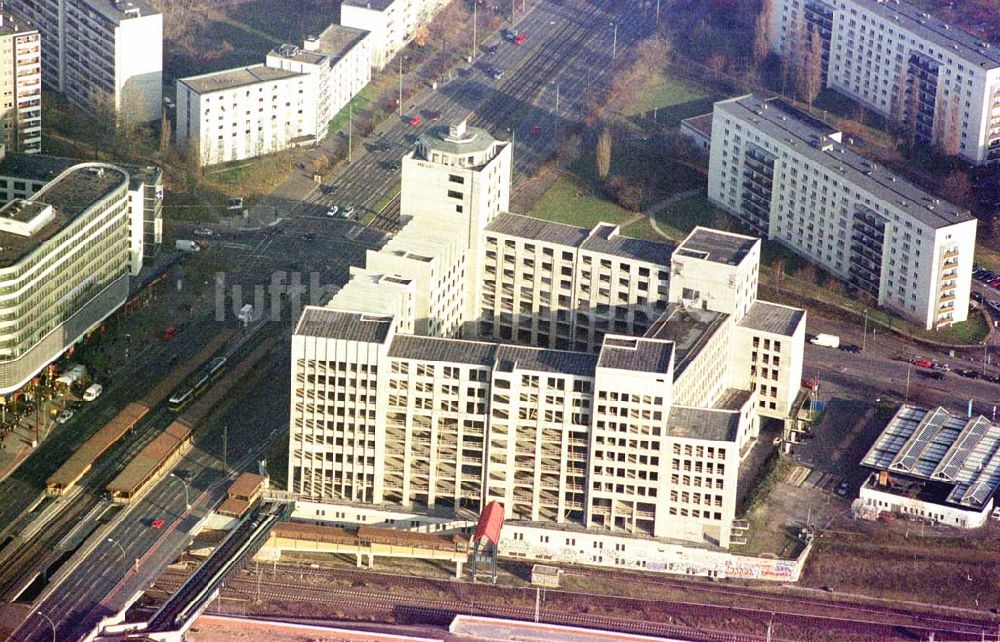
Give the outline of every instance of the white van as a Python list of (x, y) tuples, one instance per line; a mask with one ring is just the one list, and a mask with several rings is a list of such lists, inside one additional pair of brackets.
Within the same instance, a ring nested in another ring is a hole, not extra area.
[(102, 394), (103, 390), (102, 384), (93, 383), (86, 389), (82, 396), (82, 399), (89, 402), (95, 400)]
[(248, 325), (253, 321), (254, 317), (254, 309), (253, 305), (249, 304), (244, 304), (238, 314), (238, 318), (244, 325)]

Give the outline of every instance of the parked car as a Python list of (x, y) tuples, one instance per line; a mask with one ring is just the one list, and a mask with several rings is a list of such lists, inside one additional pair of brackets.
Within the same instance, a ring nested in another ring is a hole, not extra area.
[(356, 212), (356, 208), (352, 205), (348, 205), (343, 208), (341, 213), (344, 218), (349, 219), (353, 218)]
[(150, 527), (154, 529), (161, 529), (165, 525), (165, 521), (161, 518), (154, 518), (150, 523)]
[(836, 494), (842, 497), (848, 495), (849, 483), (846, 481), (841, 481), (839, 485), (837, 486), (836, 490)]
[(243, 208), (244, 203), (242, 197), (238, 197), (234, 198), (229, 198), (227, 202), (227, 210), (239, 210)]
[(933, 370), (941, 372), (950, 372), (950, 366), (946, 363), (933, 363), (931, 367)]
[(518, 34), (517, 30), (508, 29), (504, 28), (506, 29), (502, 29), (500, 33), (502, 38), (508, 41), (513, 42), (517, 38)]
[(526, 43), (527, 38), (526, 34), (522, 32), (516, 35), (513, 40), (514, 44), (518, 45), (522, 45)]
[(379, 140), (372, 143), (371, 146), (372, 150), (375, 151), (384, 152), (390, 150), (392, 146), (389, 142), (383, 140)]
[(212, 229), (208, 228), (198, 228), (193, 231), (194, 236), (208, 237), (212, 237), (216, 233)]
[(382, 168), (387, 171), (397, 171), (400, 169), (400, 165), (399, 161), (395, 160), (387, 160), (380, 164)]
[(74, 411), (70, 409), (67, 409), (60, 412), (55, 419), (56, 423), (61, 425), (66, 423), (75, 415)]
[(435, 110), (428, 113), (428, 118), (432, 121), (439, 121), (442, 117), (442, 112), (439, 110)]
[(414, 127), (421, 125), (423, 121), (422, 117), (418, 114), (411, 117), (407, 124)]
[(82, 401), (94, 401), (102, 394), (103, 390), (103, 385), (96, 383), (92, 383), (84, 392), (82, 396)]
[(331, 217), (336, 217), (341, 209), (337, 206), (333, 205), (326, 211), (326, 216)]
[(483, 51), (488, 55), (495, 55), (498, 51), (498, 47), (499, 46), (495, 45), (484, 46)]
[(968, 378), (975, 379), (979, 378), (980, 374), (978, 371), (971, 369), (958, 369), (954, 372), (960, 376)]
[(500, 80), (504, 75), (504, 71), (498, 67), (493, 67), (490, 73), (491, 77), (495, 80)]
[(841, 344), (838, 348), (839, 350), (853, 354), (859, 354), (861, 351), (861, 347), (857, 345), (853, 344)]
[(924, 359), (913, 359), (912, 364), (920, 368), (931, 368), (933, 364), (932, 360)]

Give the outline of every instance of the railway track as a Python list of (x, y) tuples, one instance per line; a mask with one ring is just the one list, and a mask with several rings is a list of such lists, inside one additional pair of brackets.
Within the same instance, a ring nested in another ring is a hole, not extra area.
[[(846, 640), (887, 640), (928, 639), (932, 633), (939, 639), (958, 640), (980, 640), (984, 634), (995, 632), (996, 623), (987, 621), (916, 614), (895, 609), (839, 604), (817, 600), (768, 595), (737, 587), (720, 587), (715, 593), (723, 597), (735, 594), (766, 603), (754, 608), (679, 600), (628, 598), (547, 590), (543, 621), (658, 635), (677, 635), (679, 627), (661, 619), (713, 621), (740, 621), (762, 633), (772, 621), (777, 634), (783, 629), (794, 631), (793, 639), (801, 639), (802, 631), (842, 631)], [(300, 582), (266, 580), (267, 572), (258, 577), (235, 576), (227, 585), (227, 597), (289, 601), (297, 600), (333, 606), (347, 606), (391, 612), (398, 616), (400, 609), (433, 609), (444, 618), (463, 613), (485, 614), (526, 619), (534, 617), (535, 589), (503, 587), (385, 574), (386, 590), (371, 587), (353, 588), (331, 586), (330, 580), (375, 581), (380, 575), (362, 571), (284, 568), (285, 572), (301, 576)], [(157, 589), (168, 591), (183, 580), (184, 572), (170, 570), (157, 581)], [(429, 590), (456, 594), (457, 599), (422, 600), (415, 596), (426, 595)], [(610, 617), (578, 612), (582, 604), (587, 610), (628, 614), (621, 617)], [(677, 580), (669, 585), (686, 590), (712, 589)], [(740, 639), (757, 640), (764, 638), (755, 634)], [(495, 603), (509, 606), (490, 610)], [(732, 633), (727, 632), (724, 639), (733, 640)], [(403, 594), (396, 592), (401, 587), (409, 589)], [(772, 634), (772, 640), (782, 639)], [(690, 628), (683, 633), (690, 636)]]

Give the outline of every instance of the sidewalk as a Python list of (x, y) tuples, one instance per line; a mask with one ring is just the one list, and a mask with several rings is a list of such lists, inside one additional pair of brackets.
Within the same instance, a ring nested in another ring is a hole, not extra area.
[[(35, 437), (35, 427), (29, 418), (24, 418), (6, 437), (0, 445), (0, 482), (11, 476), (23, 462), (35, 450), (31, 445)], [(48, 430), (42, 429), (39, 434), (40, 443), (44, 441), (47, 436), (52, 433), (54, 426), (54, 421), (52, 426)]]

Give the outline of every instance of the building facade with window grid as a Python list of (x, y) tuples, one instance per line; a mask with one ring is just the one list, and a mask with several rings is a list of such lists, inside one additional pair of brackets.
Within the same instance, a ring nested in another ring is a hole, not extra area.
[(801, 56), (813, 32), (818, 33), (822, 44), (822, 78), (825, 85), (898, 123), (918, 141), (934, 144), (978, 164), (1000, 162), (1000, 50), (985, 39), (973, 35), (928, 14), (922, 9), (902, 0), (777, 0), (774, 4), (771, 27), (772, 49), (789, 61)]
[(713, 119), (708, 198), (759, 234), (778, 241), (892, 311), (930, 330), (967, 320), (977, 221), (969, 212), (931, 194), (842, 145), (840, 132), (781, 101), (749, 95), (716, 102)]
[[(404, 164), (402, 211), (409, 221), (396, 238), (369, 255), (365, 265), (325, 307), (307, 307), (293, 335), (289, 467), (289, 489), (303, 497), (392, 504), (421, 509), (478, 509), (497, 499), (513, 518), (730, 546), (740, 464), (756, 442), (760, 416), (786, 417), (794, 397), (786, 383), (801, 378), (805, 312), (756, 300), (760, 242), (752, 237), (698, 228), (677, 246), (622, 237), (616, 227), (599, 223), (593, 230), (550, 224), (507, 213), (505, 204), (486, 197), (460, 213), (453, 208), (465, 201), (447, 196), (458, 156), (439, 155), (452, 144), (429, 133), (413, 162), (425, 180), (408, 181)], [(487, 305), (465, 306), (478, 281), (481, 303), (491, 288), (504, 293), (511, 277), (520, 286), (517, 321), (512, 315), (509, 338)], [(483, 155), (465, 164), (476, 179), (509, 180), (510, 146), (498, 147), (478, 129)], [(775, 386), (756, 381), (749, 347), (755, 345), (779, 376)], [(413, 184), (438, 202), (431, 207), (407, 188)], [(442, 317), (432, 303), (437, 300), (454, 302)], [(564, 266), (591, 275), (572, 274), (563, 289)], [(393, 270), (397, 280), (382, 288), (378, 283)], [(497, 252), (497, 271), (489, 272), (490, 252)], [(574, 315), (562, 315), (567, 295)], [(499, 193), (484, 184), (481, 193)]]

